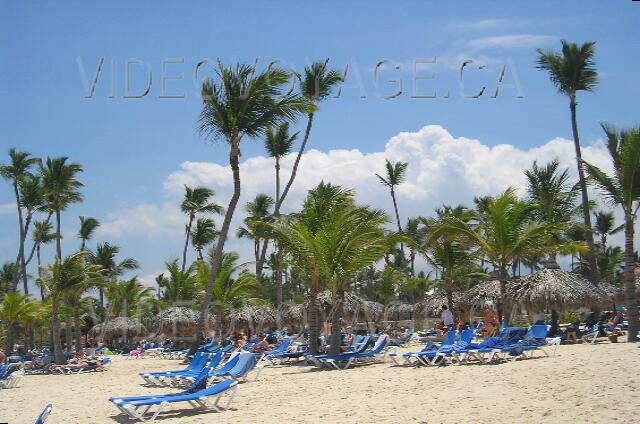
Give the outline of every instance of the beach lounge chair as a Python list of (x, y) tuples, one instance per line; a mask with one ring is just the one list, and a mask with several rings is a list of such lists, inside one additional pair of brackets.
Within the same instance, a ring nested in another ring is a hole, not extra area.
[(213, 370), (219, 366), (224, 357), (224, 353), (220, 352), (214, 354), (204, 354), (205, 358), (204, 365), (199, 369), (166, 375), (162, 375), (158, 377), (161, 385), (171, 385), (175, 386), (193, 383), (196, 380), (202, 369)]
[(53, 407), (52, 404), (48, 404), (41, 413), (38, 417), (35, 422), (35, 424), (44, 424), (47, 418), (51, 412)]
[[(429, 353), (434, 353), (441, 349), (447, 348), (453, 345), (457, 336), (457, 332), (452, 330), (446, 333), (439, 347), (431, 341), (428, 341), (421, 351), (417, 352), (405, 353), (400, 356), (404, 359), (403, 365), (419, 365), (422, 363), (421, 356)], [(394, 353), (389, 354), (392, 360), (396, 365), (400, 365), (396, 359), (398, 355), (395, 351)]]
[[(433, 353), (434, 356), (431, 361), (431, 365), (444, 364), (447, 362), (453, 364), (461, 364), (465, 359), (465, 354), (475, 335), (475, 330), (469, 329), (461, 331), (459, 339), (452, 344), (450, 348), (440, 349)], [(430, 352), (419, 355), (419, 359), (428, 358), (432, 353)]]
[[(322, 364), (326, 364), (336, 369), (347, 370), (355, 361), (364, 362), (368, 362), (377, 360), (380, 358), (384, 359), (386, 352), (385, 348), (389, 342), (389, 336), (385, 334), (381, 334), (378, 338), (374, 346), (368, 351), (363, 352), (345, 353), (333, 356), (328, 356), (318, 359)], [(340, 364), (344, 364), (341, 369)]]
[(594, 324), (594, 325), (585, 330), (581, 337), (581, 340), (585, 343), (595, 344), (596, 341), (599, 335), (599, 324)]
[(209, 378), (216, 378), (229, 379), (245, 381), (251, 371), (256, 371), (255, 380), (259, 377), (262, 367), (258, 366), (256, 356), (250, 352), (245, 351), (238, 353), (235, 357), (235, 361), (231, 366), (222, 368), (218, 371), (212, 372), (209, 373)]
[(196, 352), (193, 358), (186, 368), (182, 370), (151, 372), (144, 372), (139, 374), (149, 385), (167, 385), (170, 381), (163, 377), (169, 377), (183, 375), (197, 374), (206, 366), (210, 359), (210, 355), (202, 352)]
[(308, 354), (308, 344), (301, 344), (301, 345), (290, 347), (289, 350), (279, 353), (272, 353), (268, 354), (263, 358), (267, 361), (272, 365), (279, 365), (286, 361), (288, 362), (292, 359), (298, 359)]
[(496, 359), (502, 359), (504, 354), (508, 353), (509, 347), (521, 340), (522, 340), (527, 331), (525, 328), (516, 327), (506, 328), (506, 327), (501, 330), (500, 336), (492, 337), (483, 341), (479, 344), (470, 344), (464, 349), (460, 349), (456, 352), (461, 362), (466, 362), (470, 359), (475, 359), (482, 363), (489, 363)]
[[(510, 355), (513, 356), (513, 360), (520, 358), (532, 357), (535, 351), (541, 351), (549, 358), (551, 350), (554, 357), (560, 345), (561, 339), (558, 337), (548, 337), (548, 329), (547, 325), (532, 325), (522, 341), (515, 345), (515, 349), (510, 349)], [(520, 353), (520, 347), (522, 348), (522, 352)]]
[[(110, 398), (109, 400), (121, 411), (131, 417), (137, 419), (144, 421), (148, 420), (153, 421), (167, 405), (180, 402), (186, 402), (195, 407), (214, 410), (218, 412), (229, 408), (235, 398), (237, 390), (237, 381), (233, 380), (222, 381), (208, 387), (206, 385), (210, 370), (206, 368), (200, 372), (199, 378), (188, 389), (181, 393), (173, 394), (130, 397)], [(225, 406), (221, 407), (219, 404), (221, 397), (230, 391), (230, 397)], [(144, 416), (149, 413), (154, 406), (158, 407), (156, 411), (148, 418)], [(209, 399), (216, 399), (212, 404)]]
[[(340, 354), (360, 353), (364, 352), (371, 341), (372, 337), (370, 336), (356, 336), (353, 341), (350, 347)], [(320, 354), (318, 355), (305, 355), (305, 359), (309, 362), (318, 367), (322, 367), (326, 364), (320, 360), (330, 356), (327, 354)]]
[(7, 389), (17, 387), (23, 376), (23, 371), (20, 371), (20, 364), (13, 363), (11, 364), (0, 364), (0, 387)]

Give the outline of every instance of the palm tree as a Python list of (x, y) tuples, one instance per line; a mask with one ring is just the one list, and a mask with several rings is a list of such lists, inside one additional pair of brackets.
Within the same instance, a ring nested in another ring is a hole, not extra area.
[(262, 251), (265, 250), (268, 243), (268, 228), (263, 224), (269, 221), (271, 214), (270, 210), (275, 203), (273, 198), (265, 194), (257, 194), (253, 201), (245, 203), (245, 211), (247, 215), (244, 221), (245, 226), (238, 229), (236, 234), (238, 238), (248, 238), (253, 240), (254, 244), (254, 250), (256, 277), (261, 278), (263, 264), (260, 260)]
[(232, 218), (239, 200), (241, 187), (239, 163), (241, 140), (246, 137), (251, 138), (262, 136), (266, 129), (286, 120), (291, 120), (308, 108), (306, 102), (298, 95), (285, 92), (290, 76), (288, 72), (272, 67), (258, 74), (253, 67), (243, 64), (238, 64), (234, 67), (226, 67), (219, 61), (217, 72), (218, 82), (208, 78), (203, 84), (202, 90), (203, 106), (199, 120), (199, 130), (202, 135), (216, 139), (223, 139), (230, 147), (229, 162), (233, 176), (234, 190), (228, 205), (216, 247), (211, 273), (198, 324), (197, 337), (190, 350), (195, 351), (202, 338), (215, 283), (219, 274), (223, 250), (229, 231)]
[[(33, 255), (35, 249), (37, 259), (38, 273), (38, 277), (42, 277), (41, 247), (52, 242), (56, 239), (52, 224), (48, 221), (36, 221), (34, 224), (34, 230), (32, 234), (33, 247), (30, 257), (30, 259)], [(41, 289), (41, 299), (45, 300), (44, 293)]]
[[(8, 336), (6, 337), (4, 351), (7, 356), (10, 355), (13, 348), (13, 334), (15, 334), (18, 325), (26, 316), (34, 313), (36, 304), (30, 301), (29, 295), (22, 295), (16, 292), (12, 292), (3, 296), (0, 311), (0, 318), (7, 328), (8, 332)], [(12, 337), (8, 337), (10, 333)]]
[(584, 221), (586, 228), (586, 239), (589, 249), (587, 256), (591, 271), (590, 280), (597, 285), (598, 275), (591, 222), (587, 185), (584, 174), (576, 113), (578, 91), (593, 91), (598, 82), (598, 75), (595, 65), (595, 42), (587, 42), (581, 45), (562, 39), (562, 53), (538, 49), (537, 68), (548, 72), (551, 80), (560, 93), (569, 97), (571, 117), (571, 123), (577, 162), (579, 181), (582, 197), (582, 209)]
[(200, 187), (192, 188), (185, 185), (185, 196), (183, 201), (181, 204), (181, 210), (188, 215), (188, 222), (185, 226), (185, 243), (183, 251), (182, 266), (181, 268), (184, 273), (186, 265), (186, 258), (190, 235), (193, 222), (197, 214), (208, 213), (215, 213), (220, 214), (223, 212), (223, 208), (214, 202), (209, 201), (214, 195), (214, 191), (204, 187)]
[[(67, 334), (70, 334), (70, 326), (71, 322), (70, 315), (71, 311), (73, 315), (73, 323), (75, 335), (75, 351), (79, 353), (82, 349), (81, 327), (80, 312), (82, 297), (86, 292), (96, 287), (101, 287), (104, 283), (102, 276), (104, 269), (98, 265), (83, 263), (82, 268), (81, 277), (75, 278), (68, 284), (67, 293), (68, 303), (65, 308), (66, 315), (65, 322), (67, 330)], [(71, 346), (70, 340), (67, 340), (67, 351)], [(86, 262), (86, 254), (83, 258), (83, 262)], [(85, 252), (83, 249), (79, 252)]]
[(80, 228), (78, 232), (78, 236), (81, 241), (81, 246), (80, 250), (84, 252), (85, 248), (86, 242), (92, 238), (94, 231), (101, 225), (97, 219), (91, 217), (79, 216), (80, 224)]
[[(9, 165), (0, 164), (0, 175), (5, 179), (10, 181), (13, 187), (15, 196), (19, 223), (19, 236), (20, 234), (18, 257), (15, 263), (23, 266), (24, 252), (24, 244), (26, 236), (21, 205), (21, 198), (19, 190), (19, 183), (25, 177), (31, 175), (30, 168), (34, 165), (38, 163), (39, 159), (32, 157), (28, 152), (18, 151), (14, 148), (10, 148), (9, 153), (11, 161)], [(19, 278), (20, 267), (16, 267), (14, 270), (15, 273), (11, 285), (8, 287), (10, 294), (16, 290)], [(23, 272), (26, 276), (26, 270), (22, 269)]]
[(410, 240), (409, 246), (409, 264), (410, 274), (413, 278), (415, 275), (415, 260), (417, 253), (417, 248), (424, 244), (426, 235), (427, 227), (421, 225), (425, 222), (424, 218), (419, 217), (415, 218), (408, 218), (403, 234)]
[(156, 278), (156, 282), (161, 290), (162, 288), (161, 296), (164, 301), (171, 303), (187, 300), (193, 300), (198, 293), (197, 282), (195, 276), (197, 269), (195, 264), (183, 271), (181, 269), (178, 263), (178, 258), (164, 263), (168, 274), (167, 278), (163, 272)]
[[(216, 321), (216, 334), (221, 340), (222, 334), (223, 317), (232, 309), (238, 309), (247, 302), (251, 295), (259, 290), (259, 286), (256, 276), (252, 274), (244, 272), (240, 272), (242, 265), (237, 264), (239, 257), (235, 252), (224, 252), (222, 256), (222, 261), (219, 274), (214, 284), (213, 291), (213, 300), (212, 307), (215, 313)], [(198, 271), (196, 276), (196, 280), (204, 292), (207, 288), (211, 275), (211, 268), (206, 262), (202, 261), (198, 263)], [(216, 256), (214, 252), (209, 256)]]
[(107, 293), (107, 297), (109, 301), (110, 316), (130, 317), (139, 316), (141, 311), (140, 307), (150, 302), (153, 295), (153, 289), (143, 286), (135, 277), (128, 280), (110, 283)]
[(191, 241), (200, 261), (204, 260), (202, 252), (205, 248), (207, 246), (213, 243), (218, 235), (215, 223), (211, 218), (197, 218), (196, 225), (191, 231)]
[[(25, 238), (27, 237), (33, 217), (35, 212), (42, 209), (45, 205), (45, 201), (43, 189), (41, 184), (41, 180), (38, 176), (26, 175), (19, 181), (20, 195), (20, 203), (25, 212), (25, 217), (23, 233)], [(20, 255), (21, 267), (19, 274), (22, 276), (24, 294), (29, 294), (28, 287), (28, 277), (26, 272), (26, 268), (33, 256), (33, 249), (27, 261), (25, 258), (24, 251), (24, 240), (23, 245)]]
[[(404, 182), (408, 163), (400, 161), (394, 163), (386, 159), (385, 167), (386, 165), (386, 177), (376, 174), (381, 183), (389, 188), (393, 204), (399, 234), (402, 234), (402, 230), (398, 208), (395, 193), (395, 187), (396, 187)], [(404, 247), (401, 242), (401, 251), (404, 259)]]
[(559, 252), (566, 253), (581, 249), (581, 244), (572, 242), (560, 243), (551, 243), (552, 235), (555, 228), (550, 224), (544, 223), (531, 218), (531, 206), (519, 200), (516, 196), (514, 188), (509, 188), (497, 197), (488, 199), (485, 210), (481, 213), (477, 213), (472, 222), (467, 222), (455, 216), (448, 216), (443, 219), (435, 226), (431, 235), (431, 240), (440, 237), (455, 236), (464, 242), (468, 242), (474, 245), (481, 251), (497, 272), (500, 283), (501, 297), (498, 303), (498, 313), (502, 319), (509, 319), (503, 308), (506, 284), (509, 277), (508, 270), (516, 262), (527, 256)]
[(0, 269), (0, 298), (9, 292), (9, 288), (12, 283), (15, 270), (16, 266), (14, 262), (5, 262)]
[(82, 166), (76, 163), (67, 164), (68, 157), (51, 158), (49, 156), (44, 164), (40, 163), (43, 185), (48, 203), (48, 208), (55, 213), (56, 221), (56, 254), (59, 261), (62, 261), (61, 240), (61, 211), (65, 209), (69, 204), (82, 201), (82, 195), (77, 190), (84, 185), (76, 179), (76, 175), (84, 170)]
[(638, 330), (640, 329), (638, 319), (638, 306), (636, 294), (634, 271), (636, 265), (634, 250), (634, 226), (640, 199), (640, 128), (634, 128), (618, 132), (614, 127), (607, 124), (602, 124), (607, 138), (607, 145), (614, 167), (614, 175), (608, 175), (596, 166), (583, 161), (592, 182), (612, 204), (618, 205), (623, 209), (625, 220), (625, 261), (624, 274), (625, 294), (629, 325), (628, 332), (628, 342), (638, 341)]
[(343, 77), (338, 71), (327, 69), (329, 58), (324, 61), (317, 61), (304, 68), (304, 76), (300, 75), (297, 76), (301, 87), (301, 93), (308, 104), (307, 111), (307, 124), (304, 137), (294, 163), (290, 177), (281, 196), (276, 199), (276, 204), (274, 213), (277, 217), (282, 205), (296, 177), (298, 166), (307, 144), (312, 127), (315, 114), (317, 112), (319, 103), (328, 98), (331, 92), (336, 85), (343, 81)]
[(354, 194), (353, 190), (346, 190), (338, 186), (322, 182), (317, 187), (309, 191), (303, 205), (302, 211), (288, 219), (280, 218), (271, 225), (273, 229), (275, 237), (282, 249), (289, 253), (298, 265), (306, 267), (310, 275), (309, 300), (309, 348), (312, 353), (318, 353), (319, 319), (317, 297), (323, 281), (321, 273), (321, 259), (319, 255), (319, 249), (317, 235), (323, 223), (334, 209), (341, 209), (354, 204)]
[(607, 238), (618, 233), (624, 229), (624, 224), (616, 227), (615, 224), (615, 218), (613, 212), (597, 211), (594, 216), (595, 218), (594, 233), (600, 237), (600, 246), (603, 251), (607, 249)]
[[(101, 266), (105, 270), (103, 276), (105, 282), (111, 281), (113, 282), (119, 277), (128, 271), (134, 270), (139, 268), (139, 264), (134, 258), (126, 258), (119, 262), (116, 259), (120, 249), (118, 245), (112, 245), (107, 242), (97, 244), (95, 252), (89, 252), (89, 256), (88, 259), (90, 263)], [(100, 308), (104, 309), (104, 292), (102, 287), (100, 287), (99, 292)]]

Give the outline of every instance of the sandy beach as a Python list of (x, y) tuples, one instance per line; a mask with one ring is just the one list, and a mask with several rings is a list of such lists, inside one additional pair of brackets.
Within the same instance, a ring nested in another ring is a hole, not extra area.
[[(297, 365), (265, 367), (258, 380), (242, 383), (232, 410), (221, 412), (196, 412), (184, 405), (184, 409), (173, 407), (156, 419), (162, 423), (202, 423), (275, 422), (293, 420), (298, 423), (330, 422), (353, 423), (382, 422), (413, 422), (426, 423), (459, 422), (490, 423), (501, 422), (536, 423), (617, 422), (638, 423), (638, 405), (640, 401), (640, 352), (637, 345), (600, 343), (595, 345), (562, 345), (557, 357), (543, 357), (493, 365), (473, 365), (420, 368), (393, 367), (390, 362), (359, 367), (345, 371), (324, 371)], [(26, 376), (18, 388), (0, 391), (0, 421), (14, 424), (31, 423), (48, 401), (54, 404), (54, 410), (47, 423), (119, 423), (132, 422), (107, 401), (107, 397), (169, 392), (173, 389), (146, 387), (137, 373), (141, 371), (180, 369), (180, 361), (153, 359), (127, 360), (116, 356), (110, 369), (102, 373), (71, 375)]]

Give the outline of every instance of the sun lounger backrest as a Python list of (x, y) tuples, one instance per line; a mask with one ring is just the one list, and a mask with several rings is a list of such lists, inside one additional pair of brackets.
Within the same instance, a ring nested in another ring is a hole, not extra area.
[(472, 340), (475, 332), (475, 330), (472, 330), (468, 329), (467, 330), (463, 330), (460, 336), (460, 342), (465, 344), (469, 344)]
[(40, 414), (35, 422), (35, 424), (44, 424), (52, 409), (52, 404), (48, 404)]
[(255, 355), (249, 352), (240, 353), (237, 361), (234, 367), (228, 371), (229, 375), (235, 378), (239, 378), (244, 376), (256, 366), (257, 362)]
[(356, 346), (356, 350), (354, 350), (358, 353), (361, 353), (365, 351), (371, 340), (371, 336), (364, 336), (360, 342), (358, 346)]
[(441, 344), (441, 346), (447, 346), (452, 345), (455, 341), (457, 334), (458, 333), (454, 330), (449, 330), (445, 335), (443, 340)]
[(247, 353), (252, 354), (248, 352), (242, 352), (242, 353), (234, 352), (227, 361), (222, 367), (219, 371), (219, 373), (224, 373), (228, 372), (235, 366), (238, 361), (239, 356), (243, 353)]
[(374, 346), (370, 351), (372, 353), (376, 354), (380, 352), (386, 345), (389, 341), (389, 336), (385, 334), (379, 336)]
[(532, 337), (538, 339), (544, 339), (547, 337), (548, 333), (547, 326), (545, 325), (535, 325), (531, 326), (530, 331)]

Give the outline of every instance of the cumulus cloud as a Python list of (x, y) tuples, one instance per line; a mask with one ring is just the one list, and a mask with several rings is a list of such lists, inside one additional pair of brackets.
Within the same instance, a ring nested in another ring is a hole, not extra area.
[(531, 48), (539, 47), (550, 43), (557, 40), (558, 37), (546, 35), (524, 34), (513, 34), (509, 35), (489, 36), (475, 39), (468, 42), (468, 47), (474, 50), (478, 50), (496, 48), (508, 49)]
[(16, 207), (15, 203), (8, 203), (4, 204), (0, 204), (0, 214), (8, 214), (15, 213), (16, 211)]
[[(401, 132), (390, 139), (382, 151), (365, 153), (355, 149), (322, 151), (311, 149), (302, 158), (295, 182), (283, 208), (284, 213), (299, 207), (307, 191), (322, 180), (355, 189), (358, 201), (391, 211), (392, 206), (388, 191), (377, 180), (374, 173), (383, 173), (385, 159), (396, 161), (401, 160), (409, 163), (406, 182), (397, 188), (397, 195), (402, 221), (412, 216), (432, 214), (435, 208), (445, 204), (472, 204), (473, 196), (494, 195), (513, 185), (522, 195), (526, 184), (523, 170), (531, 166), (534, 160), (544, 163), (556, 158), (576, 177), (574, 148), (571, 140), (555, 138), (537, 147), (522, 149), (509, 144), (491, 146), (476, 139), (454, 135), (439, 125), (430, 125), (414, 132)], [(231, 173), (228, 166), (204, 162), (183, 162), (178, 170), (170, 174), (164, 181), (165, 199), (161, 204), (142, 204), (124, 208), (109, 215), (100, 228), (103, 233), (118, 236), (136, 235), (150, 238), (171, 237), (176, 239), (182, 235), (185, 219), (178, 207), (185, 185), (209, 187), (215, 189), (217, 202), (225, 206), (233, 191)], [(243, 205), (259, 193), (274, 193), (274, 165), (272, 159), (264, 156), (249, 157), (241, 163), (242, 194), (232, 225), (228, 248), (239, 252), (243, 260), (252, 260), (251, 244), (235, 238), (233, 234), (244, 218)], [(583, 158), (607, 170), (612, 169), (604, 144), (596, 143), (583, 148)], [(287, 179), (296, 157), (292, 154), (282, 160), (283, 182)], [(223, 217), (215, 216), (219, 224)]]

